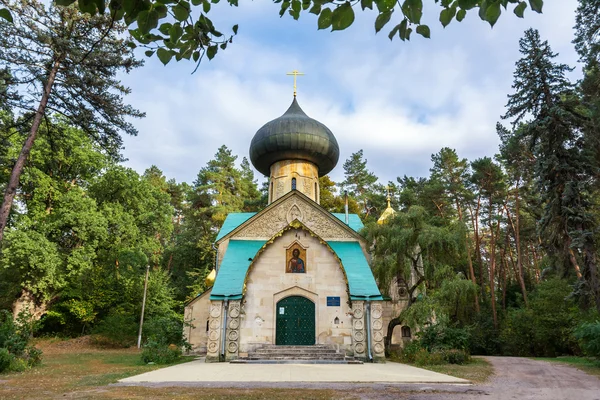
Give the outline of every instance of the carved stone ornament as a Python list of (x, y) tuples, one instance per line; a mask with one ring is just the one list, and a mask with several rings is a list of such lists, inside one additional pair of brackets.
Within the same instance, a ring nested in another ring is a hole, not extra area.
[(239, 320), (237, 319), (231, 319), (229, 323), (229, 328), (232, 329), (237, 329), (239, 326)]
[(376, 343), (373, 347), (375, 353), (379, 354), (384, 352), (384, 347), (382, 343)]
[(364, 324), (362, 320), (356, 320), (354, 323), (354, 329), (358, 330), (362, 330), (364, 326)]
[(218, 344), (215, 342), (210, 342), (208, 345), (208, 351), (212, 353), (217, 352), (218, 348)]
[(373, 319), (377, 319), (381, 318), (382, 314), (382, 310), (380, 305), (374, 305), (372, 308), (372, 315)]
[(211, 307), (210, 314), (213, 318), (217, 318), (220, 317), (221, 313), (221, 308), (220, 304), (213, 304)]
[(320, 210), (314, 204), (310, 204), (304, 199), (292, 196), (281, 203), (268, 210), (232, 236), (236, 238), (242, 237), (247, 238), (271, 238), (288, 226), (292, 220), (288, 220), (293, 216), (299, 220), (307, 227), (317, 235), (324, 239), (356, 239), (355, 235), (339, 224), (335, 217)]
[(228, 339), (232, 341), (237, 341), (239, 337), (239, 334), (237, 330), (233, 330), (228, 333)]
[(364, 353), (365, 349), (365, 347), (363, 343), (358, 343), (356, 344), (355, 345), (355, 352), (359, 354), (360, 354)]
[(354, 318), (359, 319), (363, 317), (363, 309), (361, 308), (357, 308), (353, 310), (353, 314)]
[(379, 342), (381, 342), (383, 339), (383, 334), (379, 331), (377, 332), (375, 332), (373, 336), (374, 341)]
[(237, 353), (238, 348), (238, 344), (235, 342), (230, 342), (227, 346), (228, 352), (233, 353)]
[(210, 329), (216, 330), (219, 329), (220, 323), (219, 319), (211, 319), (209, 325)]
[(219, 339), (219, 333), (216, 331), (213, 330), (209, 332), (209, 339), (213, 341), (215, 341)]
[(373, 329), (375, 330), (381, 330), (383, 325), (381, 320), (376, 320), (374, 321), (373, 322)]
[(364, 339), (364, 333), (361, 331), (355, 331), (354, 334), (354, 338), (356, 342), (362, 342)]
[(231, 309), (230, 307), (230, 317), (233, 318), (237, 318), (240, 314), (239, 306), (235, 305), (232, 305)]

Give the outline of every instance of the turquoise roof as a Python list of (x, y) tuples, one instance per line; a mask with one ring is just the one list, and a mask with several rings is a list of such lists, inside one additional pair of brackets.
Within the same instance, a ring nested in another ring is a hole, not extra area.
[(252, 217), (252, 216), (256, 215), (256, 212), (250, 212), (246, 213), (230, 213), (226, 218), (215, 240), (218, 241), (232, 231)]
[(341, 261), (345, 271), (349, 286), (351, 300), (383, 300), (372, 273), (359, 242), (333, 242), (328, 242), (329, 246), (333, 249)]
[(261, 241), (249, 240), (235, 240), (230, 240), (224, 257), (220, 265), (217, 276), (210, 297), (211, 300), (228, 299), (241, 299), (242, 293), (244, 282), (248, 268), (256, 254), (266, 242), (262, 240)]
[[(364, 226), (360, 218), (357, 214), (349, 214), (348, 222), (348, 226), (356, 232), (359, 232)], [(333, 215), (340, 220), (345, 223), (345, 214), (343, 213), (332, 213), (332, 216)]]
[[(252, 212), (247, 213), (230, 213), (227, 217), (222, 226), (215, 240), (218, 241), (242, 224), (252, 217), (258, 213)], [(349, 214), (349, 222), (348, 226), (356, 232), (359, 232), (364, 226), (360, 218), (357, 214)], [(345, 223), (345, 213), (332, 213), (336, 218)]]
[[(242, 297), (243, 286), (248, 269), (253, 259), (266, 241), (244, 240), (231, 239), (229, 243), (222, 261), (210, 296), (210, 300), (238, 299)], [(379, 300), (383, 299), (377, 287), (375, 280), (362, 250), (358, 242), (328, 242), (329, 246), (333, 249), (342, 262), (348, 282), (351, 300)]]

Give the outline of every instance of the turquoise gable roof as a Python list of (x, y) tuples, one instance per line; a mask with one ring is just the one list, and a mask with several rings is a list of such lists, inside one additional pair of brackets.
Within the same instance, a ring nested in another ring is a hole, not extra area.
[(374, 277), (362, 250), (361, 245), (357, 242), (333, 242), (327, 242), (340, 259), (344, 268), (348, 282), (351, 300), (383, 300), (375, 281)]
[[(248, 269), (253, 259), (267, 241), (241, 240), (231, 239), (229, 243), (224, 257), (221, 263), (210, 298), (211, 300), (238, 299), (242, 297), (243, 286)], [(327, 242), (341, 260), (348, 282), (351, 300), (383, 300), (370, 268), (358, 242)]]
[[(364, 226), (360, 218), (357, 214), (349, 214), (348, 222), (348, 226), (356, 232), (359, 232)], [(345, 214), (343, 213), (332, 213), (332, 216), (333, 215), (341, 221), (345, 223)]]
[(248, 268), (256, 254), (267, 241), (243, 240), (235, 240), (231, 239), (229, 243), (224, 257), (219, 268), (217, 276), (210, 297), (211, 300), (229, 299), (240, 299), (242, 295), (243, 286)]
[(232, 231), (256, 214), (255, 212), (249, 212), (247, 213), (230, 213), (226, 218), (215, 240), (216, 241), (220, 240), (221, 238), (225, 236)]
[[(215, 240), (218, 241), (225, 236), (252, 217), (258, 213), (252, 212), (247, 213), (230, 213), (227, 217), (222, 226)], [(364, 226), (360, 218), (357, 214), (349, 214), (349, 222), (348, 226), (356, 232), (359, 232)], [(345, 223), (345, 213), (332, 213), (336, 218)]]

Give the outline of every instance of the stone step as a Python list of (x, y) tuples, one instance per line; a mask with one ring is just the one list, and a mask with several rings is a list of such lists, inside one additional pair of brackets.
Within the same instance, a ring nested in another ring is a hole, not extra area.
[(297, 356), (299, 355), (291, 356), (287, 356), (283, 355), (285, 356), (274, 356), (266, 358), (264, 357), (256, 357), (248, 356), (247, 359), (254, 360), (266, 359), (271, 360), (285, 360), (289, 359), (308, 360), (312, 359), (327, 360), (338, 360), (346, 358), (343, 355), (326, 357), (303, 356)]
[(231, 363), (238, 364), (363, 364), (363, 362), (358, 360), (351, 359), (337, 360), (256, 360), (240, 359), (235, 360), (229, 362)]
[(252, 352), (254, 353), (267, 354), (291, 353), (314, 354), (328, 354), (332, 353), (334, 354), (338, 352), (333, 349), (258, 349)]

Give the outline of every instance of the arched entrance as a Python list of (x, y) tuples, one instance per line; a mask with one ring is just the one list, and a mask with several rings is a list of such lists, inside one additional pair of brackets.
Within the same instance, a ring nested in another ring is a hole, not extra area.
[(310, 300), (301, 296), (291, 296), (283, 299), (278, 302), (276, 308), (276, 345), (315, 345), (315, 304)]

